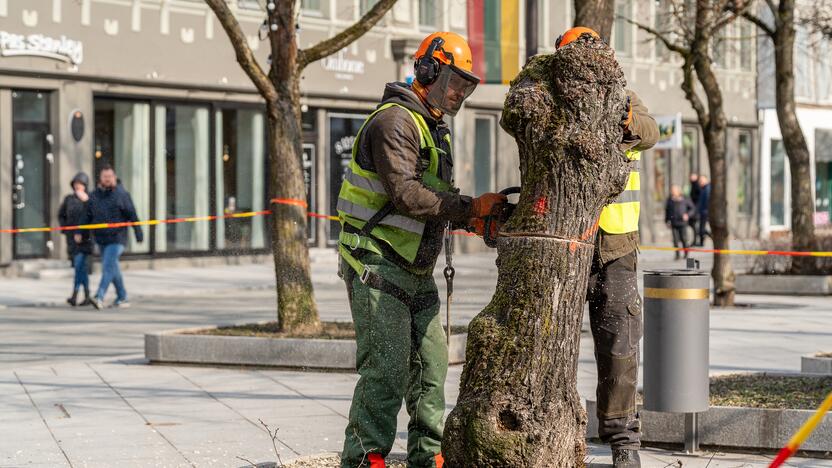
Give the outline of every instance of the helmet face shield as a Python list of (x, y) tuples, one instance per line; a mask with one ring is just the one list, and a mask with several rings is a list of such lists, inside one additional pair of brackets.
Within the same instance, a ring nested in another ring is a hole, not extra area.
[(473, 92), (479, 83), (480, 79), (471, 73), (453, 65), (442, 64), (437, 78), (431, 86), (427, 96), (427, 101), (429, 105), (451, 116), (455, 116), (458, 112), (462, 104)]

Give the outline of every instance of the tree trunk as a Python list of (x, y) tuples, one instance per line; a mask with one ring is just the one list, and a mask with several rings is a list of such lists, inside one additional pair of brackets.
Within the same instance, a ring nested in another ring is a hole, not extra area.
[[(307, 246), (306, 209), (305, 205), (273, 203), (272, 244), (276, 282), (278, 321), (282, 330), (293, 332), (313, 332), (321, 329), (311, 281), (309, 253)], [(292, 74), (287, 81), (274, 83), (281, 99), (267, 103), (269, 130), (269, 161), (272, 198), (291, 200), (306, 200), (305, 189), (300, 157), (302, 140), (300, 121), (300, 95), (298, 85), (298, 74)]]
[(585, 36), (552, 54), (535, 56), (512, 84), (505, 103), (501, 124), (516, 140), (519, 148), (522, 191), (517, 209), (501, 232), (498, 247), (498, 286), (490, 304), (471, 322), (459, 398), (447, 421), (442, 448), (449, 467), (566, 467), (584, 465), (586, 417), (576, 387), (576, 379), (581, 323), (598, 219), (602, 208), (624, 190), (630, 163), (618, 146), (622, 138), (620, 119), (626, 99), (623, 74), (610, 48), (596, 39)]
[[(708, 117), (703, 127), (703, 135), (708, 153), (709, 168), (711, 176), (711, 194), (709, 204), (709, 223), (715, 251), (730, 249), (730, 232), (728, 223), (726, 145), (726, 132), (727, 124), (721, 91), (708, 51), (708, 42), (704, 41), (697, 44), (694, 50), (694, 66), (698, 79), (704, 90), (707, 97), (708, 109)], [(714, 283), (714, 306), (733, 306), (735, 296), (735, 277), (730, 257), (716, 252), (713, 258), (712, 276)]]
[[(784, 147), (788, 158), (791, 177), (791, 226), (793, 250), (804, 251), (815, 250), (817, 246), (814, 227), (814, 203), (812, 189), (810, 155), (805, 138), (797, 118), (795, 101), (794, 54), (795, 29), (794, 20), (794, 2), (790, 0), (781, 0), (779, 7), (779, 21), (773, 38), (775, 54), (776, 109)], [(817, 259), (813, 257), (792, 257), (791, 274), (811, 274), (817, 272)]]
[(595, 30), (609, 44), (615, 12), (615, 0), (574, 0), (575, 17), (574, 22), (574, 26), (584, 26)]

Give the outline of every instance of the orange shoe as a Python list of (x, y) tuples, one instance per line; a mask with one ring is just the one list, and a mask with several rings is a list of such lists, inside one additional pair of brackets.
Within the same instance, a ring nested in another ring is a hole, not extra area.
[(368, 456), (368, 460), (370, 464), (369, 468), (385, 468), (385, 461), (381, 454), (375, 453), (370, 453)]
[(444, 459), (441, 453), (441, 452), (435, 455), (435, 462), (436, 468), (443, 468), (444, 463)]

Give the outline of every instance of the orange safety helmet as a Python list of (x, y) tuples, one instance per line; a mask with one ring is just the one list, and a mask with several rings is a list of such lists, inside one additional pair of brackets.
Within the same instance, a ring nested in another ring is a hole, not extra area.
[(561, 35), (557, 39), (555, 44), (556, 50), (574, 41), (584, 34), (588, 34), (596, 38), (600, 39), (600, 35), (594, 30), (590, 28), (581, 26), (576, 26), (566, 31)]
[(452, 116), (456, 115), (464, 100), (468, 98), (480, 82), (480, 78), (472, 72), (473, 67), (472, 52), (465, 39), (456, 33), (448, 32), (436, 32), (425, 38), (422, 42), (414, 55), (415, 60), (414, 69), (415, 80), (414, 86), (419, 94), (429, 107)]
[(441, 46), (433, 48), (432, 57), (445, 64), (452, 64), (466, 71), (471, 72), (473, 68), (472, 52), (466, 40), (458, 34), (451, 32), (435, 32), (424, 39), (414, 55), (414, 60), (418, 60), (426, 56), (436, 38), (443, 39)]

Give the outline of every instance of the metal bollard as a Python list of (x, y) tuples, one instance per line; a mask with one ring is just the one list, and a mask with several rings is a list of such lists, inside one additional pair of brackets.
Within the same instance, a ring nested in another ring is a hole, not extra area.
[(685, 413), (685, 452), (692, 453), (698, 451), (697, 422), (697, 413), (707, 411), (709, 406), (709, 275), (698, 269), (698, 262), (689, 260), (687, 269), (646, 271), (644, 278), (644, 366), (643, 374), (644, 408), (648, 411)]

